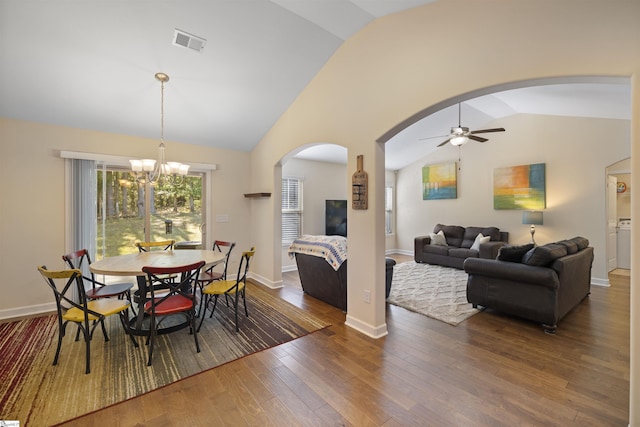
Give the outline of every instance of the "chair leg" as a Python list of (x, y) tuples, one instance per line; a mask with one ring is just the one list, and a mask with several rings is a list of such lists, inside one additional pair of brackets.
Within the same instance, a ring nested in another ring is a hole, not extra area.
[(89, 330), (89, 324), (87, 321), (83, 329), (86, 351), (86, 365), (85, 374), (89, 374), (90, 372), (90, 352), (91, 336)]
[(191, 327), (195, 342), (197, 351), (199, 354), (200, 350), (197, 334), (195, 312), (195, 308), (190, 314)]
[(235, 313), (235, 320), (236, 332), (239, 332), (238, 317), (238, 312), (239, 296), (239, 292), (236, 287), (235, 298), (235, 305), (234, 309)]
[(104, 322), (104, 317), (103, 319), (99, 319), (101, 320), (99, 321), (101, 325), (102, 331), (104, 336), (105, 342), (108, 342), (109, 340)]
[(151, 316), (149, 330), (149, 336), (148, 340), (149, 348), (149, 355), (147, 367), (152, 365), (152, 356), (155, 338), (156, 332), (156, 320), (154, 316)]
[(208, 306), (210, 297), (208, 294), (206, 294), (201, 296), (201, 300), (199, 312), (200, 320), (200, 322), (197, 329), (197, 332), (199, 332), (203, 322), (206, 314), (206, 310)]
[(136, 340), (131, 332), (128, 322), (128, 317), (124, 315), (128, 310), (129, 309), (126, 310), (119, 313), (119, 317), (125, 331), (125, 332), (130, 338), (135, 348), (138, 348), (139, 346)]
[(212, 318), (216, 307), (217, 305), (219, 295), (214, 295), (214, 303), (213, 307), (211, 311), (210, 318)]
[[(61, 348), (62, 340), (65, 335), (65, 332), (67, 323), (65, 322), (63, 323), (59, 317), (58, 321), (59, 325), (58, 334), (58, 340), (56, 353), (54, 357), (53, 366), (57, 365), (60, 352)], [(78, 335), (80, 329), (78, 327)]]
[(242, 292), (243, 306), (244, 304), (245, 313), (246, 317), (250, 317), (249, 316), (246, 303), (246, 287)]

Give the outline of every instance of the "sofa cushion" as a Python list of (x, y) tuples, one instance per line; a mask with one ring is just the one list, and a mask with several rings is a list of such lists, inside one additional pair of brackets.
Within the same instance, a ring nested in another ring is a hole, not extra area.
[(588, 247), (589, 243), (588, 239), (587, 239), (583, 237), (575, 237), (571, 239), (569, 239), (569, 240), (577, 244), (578, 248), (578, 251), (580, 251)]
[(548, 266), (556, 259), (567, 255), (567, 249), (565, 246), (555, 243), (552, 243), (541, 246), (534, 247), (523, 256), (522, 261), (524, 264), (536, 266)]
[(478, 258), (479, 257), (479, 253), (478, 251), (466, 248), (450, 248), (448, 252), (448, 255), (453, 258), (458, 258), (465, 259), (470, 257), (474, 258)]
[(479, 233), (475, 239), (470, 249), (473, 250), (479, 251), (480, 245), (489, 241), (490, 241), (491, 237), (492, 236), (485, 236), (481, 233)]
[(564, 240), (556, 242), (566, 247), (567, 249), (567, 254), (570, 255), (575, 253), (578, 252), (578, 246), (575, 241), (567, 240)]
[(423, 249), (423, 253), (426, 254), (430, 254), (446, 256), (449, 254), (449, 247), (447, 246), (435, 245), (426, 245)]
[(471, 248), (476, 238), (479, 234), (483, 234), (483, 236), (489, 236), (492, 241), (500, 241), (500, 232), (498, 228), (494, 227), (466, 227), (464, 230), (463, 239), (459, 247), (467, 248)]
[(430, 233), (430, 245), (448, 246), (447, 245), (446, 237), (442, 229), (439, 232), (435, 233)]
[(448, 246), (460, 247), (464, 236), (465, 228), (460, 226), (450, 225), (437, 224), (434, 228), (434, 234), (442, 230), (445, 235)]
[(523, 245), (507, 245), (503, 246), (499, 249), (498, 254), (496, 259), (498, 260), (512, 262), (522, 262), (522, 259), (527, 252), (534, 248), (534, 243)]

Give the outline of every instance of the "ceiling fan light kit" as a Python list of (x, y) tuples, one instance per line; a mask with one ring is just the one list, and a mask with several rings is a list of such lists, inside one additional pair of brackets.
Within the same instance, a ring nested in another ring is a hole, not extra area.
[[(461, 126), (461, 103), (458, 104), (458, 127), (452, 127), (449, 138), (437, 145), (440, 147), (450, 143), (454, 146), (460, 147), (471, 140), (482, 143), (489, 140), (486, 138), (476, 136), (475, 134), (481, 133), (502, 132), (506, 130), (503, 128), (499, 128), (483, 129), (471, 131), (468, 127)], [(424, 139), (435, 138), (433, 137), (429, 137)]]

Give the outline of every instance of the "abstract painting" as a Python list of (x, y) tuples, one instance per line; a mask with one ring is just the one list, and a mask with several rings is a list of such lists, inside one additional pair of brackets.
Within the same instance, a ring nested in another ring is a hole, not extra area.
[(493, 183), (494, 195), (494, 209), (499, 210), (505, 209), (528, 210), (540, 210), (546, 208), (545, 182), (545, 163), (534, 164), (499, 168), (494, 169), (494, 179)]
[(453, 199), (457, 198), (457, 170), (456, 163), (439, 164), (424, 166), (422, 170), (423, 200), (449, 199)]

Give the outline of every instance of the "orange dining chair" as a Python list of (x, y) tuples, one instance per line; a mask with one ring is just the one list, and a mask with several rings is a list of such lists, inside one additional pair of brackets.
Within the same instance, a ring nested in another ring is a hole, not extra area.
[[(109, 341), (104, 322), (107, 317), (118, 314), (126, 334), (129, 335), (135, 347), (139, 347), (136, 341), (129, 332), (127, 320), (125, 314), (131, 303), (126, 300), (110, 298), (89, 299), (85, 291), (82, 273), (79, 269), (62, 270), (58, 271), (49, 270), (44, 266), (39, 266), (38, 270), (53, 292), (56, 303), (58, 326), (58, 342), (53, 364), (57, 366), (61, 348), (62, 340), (65, 335), (66, 326), (69, 322), (76, 323), (84, 335), (86, 360), (85, 365), (85, 373), (90, 374), (90, 343), (95, 329), (99, 323), (102, 329), (105, 341)], [(77, 303), (73, 298), (74, 289), (77, 293)]]
[(213, 304), (210, 317), (212, 317), (216, 307), (219, 296), (223, 295), (227, 296), (236, 297), (232, 298), (235, 314), (235, 320), (236, 332), (239, 332), (238, 319), (238, 312), (239, 298), (242, 297), (246, 317), (249, 316), (246, 304), (246, 281), (250, 262), (255, 253), (255, 247), (252, 247), (249, 251), (243, 252), (240, 261), (237, 275), (235, 280), (220, 280), (211, 282), (202, 288), (202, 293), (201, 306), (199, 312), (202, 313), (200, 323), (197, 329), (201, 328), (207, 309), (213, 297)]
[[(145, 266), (142, 270), (147, 276), (150, 291), (150, 298), (144, 306), (145, 313), (150, 317), (148, 342), (149, 346), (149, 356), (147, 365), (151, 366), (154, 346), (158, 328), (168, 316), (179, 314), (184, 315), (194, 337), (197, 352), (200, 352), (195, 321), (196, 313), (195, 309), (196, 305), (195, 293), (197, 285), (197, 279), (205, 262), (201, 261), (197, 263), (182, 266), (170, 267), (157, 267)], [(162, 295), (156, 295), (159, 289), (162, 289)], [(171, 277), (179, 277), (176, 281)]]

